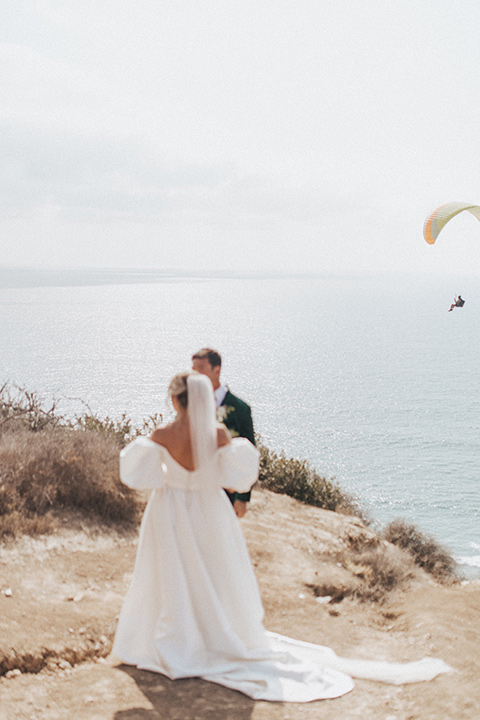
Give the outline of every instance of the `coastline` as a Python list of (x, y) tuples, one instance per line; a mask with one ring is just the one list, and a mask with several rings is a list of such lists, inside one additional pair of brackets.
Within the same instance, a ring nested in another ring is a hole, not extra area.
[[(472, 332), (476, 320), (473, 302), (457, 313), (447, 313), (441, 299), (422, 284), (416, 289), (367, 287), (363, 281), (334, 279), (278, 281), (180, 277), (171, 271), (170, 280), (119, 285), (21, 288), (2, 291), (0, 326), (3, 335), (2, 376), (21, 386), (60, 400), (70, 413), (84, 403), (94, 411), (116, 418), (124, 411), (137, 422), (163, 408), (163, 387), (198, 345), (214, 343), (224, 350), (226, 382), (252, 403), (256, 429), (272, 449), (296, 458), (307, 458), (317, 470), (363, 500), (367, 510), (381, 524), (403, 517), (440, 541), (457, 556), (475, 564), (477, 556), (479, 504), (476, 489), (478, 419), (473, 402), (479, 345)], [(462, 372), (452, 373), (452, 346), (462, 355)], [(464, 565), (465, 573), (474, 577), (480, 568)]]

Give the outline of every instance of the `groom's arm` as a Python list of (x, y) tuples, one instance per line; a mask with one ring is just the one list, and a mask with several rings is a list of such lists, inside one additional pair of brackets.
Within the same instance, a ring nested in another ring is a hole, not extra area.
[(230, 430), (233, 437), (239, 436), (248, 439), (251, 443), (255, 445), (255, 438), (251, 410), (250, 406), (246, 403), (230, 393), (228, 393), (222, 406), (226, 412), (222, 423)]
[(255, 446), (255, 437), (251, 409), (248, 404), (236, 398), (235, 397), (234, 411), (231, 415), (227, 415), (226, 424), (236, 435), (248, 439)]
[(242, 431), (241, 436), (247, 438), (255, 446), (255, 437), (251, 412), (250, 406), (246, 405), (245, 406), (242, 413)]

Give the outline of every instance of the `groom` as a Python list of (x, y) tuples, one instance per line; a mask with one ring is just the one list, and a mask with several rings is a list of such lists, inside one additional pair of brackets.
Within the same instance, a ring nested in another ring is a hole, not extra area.
[[(255, 445), (254, 431), (250, 406), (231, 393), (227, 386), (222, 384), (220, 380), (221, 365), (222, 361), (219, 352), (210, 348), (203, 348), (192, 356), (192, 369), (207, 376), (212, 382), (217, 407), (222, 417), (223, 424), (230, 430), (232, 435), (246, 438)], [(247, 504), (250, 500), (251, 493), (231, 493), (226, 491), (239, 518), (243, 517), (247, 510)]]

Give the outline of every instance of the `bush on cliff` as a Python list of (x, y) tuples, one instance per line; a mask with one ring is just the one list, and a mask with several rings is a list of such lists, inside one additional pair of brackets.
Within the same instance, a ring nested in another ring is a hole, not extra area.
[[(59, 414), (56, 401), (46, 405), (38, 394), (21, 388), (12, 388), (6, 383), (0, 389), (0, 537), (47, 533), (53, 529), (59, 517), (67, 511), (101, 523), (129, 526), (137, 522), (144, 503), (139, 495), (122, 484), (119, 477), (119, 449), (139, 435), (149, 434), (160, 421), (162, 416), (149, 417), (139, 428), (124, 413), (119, 420), (99, 416), (90, 410), (69, 419)], [(260, 460), (259, 484), (277, 493), (286, 494), (306, 504), (329, 510), (355, 515), (365, 520), (364, 514), (354, 497), (342, 490), (337, 483), (322, 476), (305, 460), (289, 458), (283, 453), (278, 454), (259, 442)], [(403, 520), (394, 520), (381, 534), (383, 539), (408, 553), (419, 566), (439, 580), (449, 580), (456, 576), (456, 564), (450, 553), (434, 540)], [(367, 599), (379, 599), (384, 591), (395, 587), (410, 571), (391, 554), (375, 548), (350, 548), (350, 563), (355, 562), (354, 574), (363, 579), (362, 595)]]
[(118, 467), (118, 445), (111, 439), (96, 433), (60, 428), (32, 433), (25, 430), (5, 434), (0, 437), (0, 537), (15, 536), (25, 533), (34, 534), (48, 532), (54, 524), (54, 518), (63, 512), (70, 511), (101, 523), (128, 526), (136, 522), (139, 515), (139, 504), (136, 494), (120, 482)]
[(308, 461), (289, 458), (283, 453), (277, 454), (259, 442), (257, 446), (260, 452), (260, 462), (259, 483), (264, 487), (274, 492), (288, 495), (304, 503), (325, 509), (355, 515), (362, 517), (362, 512), (355, 498), (340, 488), (337, 483), (322, 476), (312, 467)]
[(71, 416), (60, 414), (57, 399), (48, 404), (36, 391), (32, 392), (22, 387), (12, 386), (8, 383), (4, 383), (0, 390), (0, 435), (7, 433), (13, 433), (23, 430), (34, 432), (50, 431), (56, 428), (66, 428), (90, 431), (100, 434), (115, 441), (119, 447), (122, 447), (139, 435), (151, 433), (162, 420), (161, 413), (149, 417), (138, 427), (124, 412), (119, 419), (115, 420), (108, 416), (103, 417), (91, 410), (86, 403), (81, 402), (85, 409), (82, 413)]
[(449, 551), (441, 545), (432, 537), (422, 532), (414, 525), (408, 523), (402, 519), (397, 519), (388, 524), (382, 534), (383, 538), (392, 544), (408, 552), (416, 564), (440, 581), (451, 580), (457, 576), (457, 565)]

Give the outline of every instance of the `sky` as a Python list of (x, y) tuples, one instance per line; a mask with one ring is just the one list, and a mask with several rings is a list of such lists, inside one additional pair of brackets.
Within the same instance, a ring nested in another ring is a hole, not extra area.
[(480, 3), (469, 0), (269, 0), (0, 0), (0, 266), (87, 267), (223, 270), (245, 272), (342, 273), (424, 272), (480, 275), (480, 223), (467, 212), (451, 221), (433, 247), (426, 244), (422, 234), (425, 217), (435, 208), (451, 200), (480, 203)]

